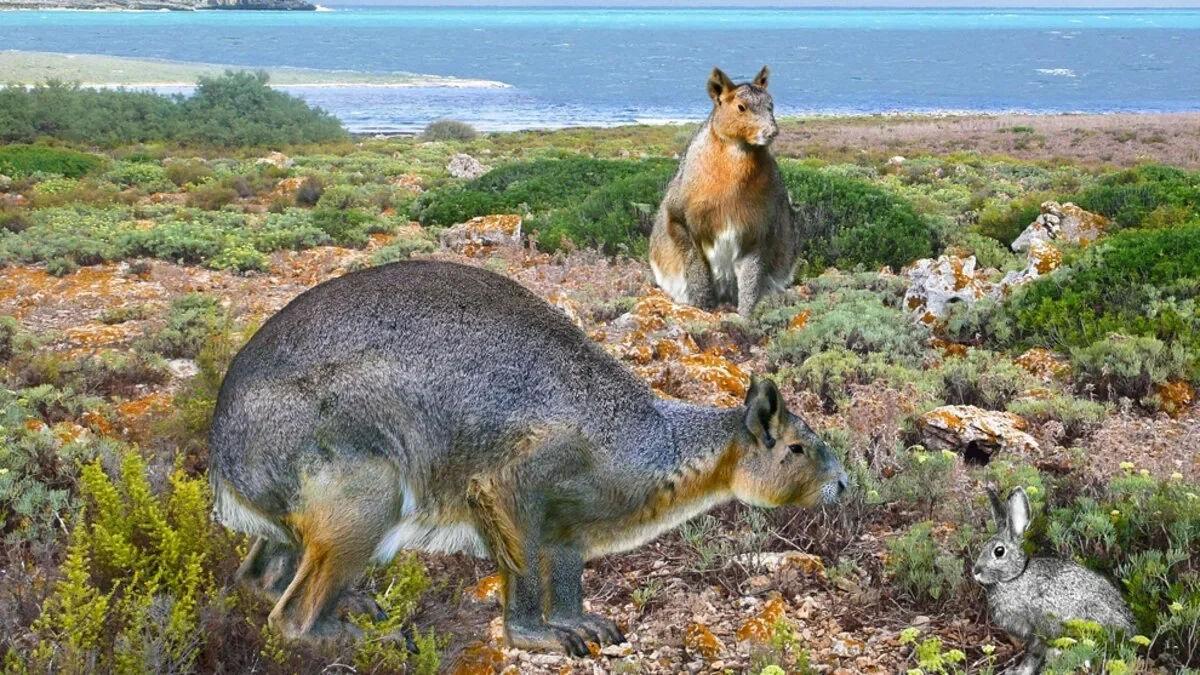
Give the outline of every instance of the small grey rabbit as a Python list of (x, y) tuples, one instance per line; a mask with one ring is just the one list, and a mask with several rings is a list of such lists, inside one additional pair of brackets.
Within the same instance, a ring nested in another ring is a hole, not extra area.
[(1029, 500), (1022, 487), (1011, 490), (1006, 507), (992, 488), (987, 490), (998, 531), (985, 545), (974, 566), (974, 579), (985, 588), (990, 612), (995, 623), (1011, 635), (1027, 642), (1026, 655), (1020, 666), (1008, 672), (1018, 675), (1033, 675), (1039, 672), (1046, 653), (1044, 638), (1059, 635), (1064, 620), (1083, 619), (1128, 632), (1133, 630), (1131, 615), (1117, 589), (1101, 575), (1073, 562), (1054, 558), (1027, 558), (1023, 549), (1023, 538), (1031, 519)]

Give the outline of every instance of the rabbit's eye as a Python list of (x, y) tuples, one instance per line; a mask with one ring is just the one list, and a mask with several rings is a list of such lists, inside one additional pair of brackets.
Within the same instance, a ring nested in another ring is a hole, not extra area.
[(804, 454), (805, 450), (803, 446), (799, 444), (793, 444), (788, 446), (789, 451), (795, 454)]
[(738, 106), (738, 110), (741, 112), (745, 112), (746, 109), (744, 105), (743, 104), (739, 104)]
[(994, 550), (994, 554), (996, 558), (1003, 558), (1006, 552), (1005, 547), (1003, 546), (997, 546)]

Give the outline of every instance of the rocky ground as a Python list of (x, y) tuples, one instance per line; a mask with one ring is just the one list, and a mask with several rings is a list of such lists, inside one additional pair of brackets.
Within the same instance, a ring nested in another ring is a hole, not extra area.
[[(489, 563), (456, 556), (425, 558), (434, 584), (414, 622), (449, 636), (443, 665), (458, 675), (490, 673), (755, 672), (766, 663), (782, 663), (795, 672), (896, 673), (912, 667), (911, 646), (900, 644), (901, 631), (914, 626), (941, 637), (946, 648), (964, 649), (973, 661), (1001, 666), (1019, 657), (1020, 649), (988, 624), (981, 594), (970, 591), (960, 603), (928, 611), (906, 607), (881, 583), (887, 538), (895, 533), (899, 506), (876, 510), (866, 519), (860, 497), (836, 512), (774, 512), (766, 524), (741, 507), (726, 507), (725, 521), (739, 523), (733, 531), (708, 534), (721, 553), (719, 562), (698, 564), (697, 529), (665, 536), (638, 551), (593, 561), (585, 577), (589, 608), (618, 620), (629, 637), (629, 644), (607, 647), (588, 660), (506, 649), (500, 631), (497, 580)], [(751, 373), (765, 367), (764, 344), (737, 329), (732, 316), (676, 306), (655, 289), (646, 263), (583, 251), (548, 256), (521, 237), (519, 216), (492, 216), (443, 232), (438, 251), (414, 255), (487, 267), (516, 279), (562, 311), (664, 395), (731, 407), (742, 400)], [(71, 353), (124, 349), (158, 321), (173, 296), (194, 291), (217, 295), (242, 327), (257, 325), (306, 289), (365, 263), (373, 253), (407, 232), (403, 228), (396, 235), (374, 235), (365, 250), (328, 247), (272, 254), (269, 272), (243, 275), (157, 261), (134, 261), (88, 267), (59, 278), (39, 267), (9, 266), (0, 277), (0, 315), (13, 315), (34, 333), (53, 339), (46, 347)], [(1200, 477), (1200, 413), (1149, 416), (1128, 407), (1112, 415), (1082, 447), (1082, 456), (1059, 447), (1053, 426), (1027, 427), (1029, 444), (1001, 448), (1047, 471), (1077, 471), (1089, 481), (1117, 474), (1121, 463), (1132, 459), (1156, 472)], [(889, 448), (899, 436), (897, 417), (911, 402), (908, 392), (876, 384), (852, 388), (853, 414), (828, 413), (814, 394), (787, 390), (788, 403), (820, 430), (843, 429), (859, 448)], [(139, 386), (138, 394), (118, 407), (125, 424), (111, 434), (145, 442), (182, 382), (196, 373), (193, 362), (175, 361), (170, 382)], [(969, 510), (978, 496), (978, 484), (961, 468), (954, 473), (953, 499)], [(114, 324), (100, 320), (116, 308), (137, 306), (142, 318)], [(979, 651), (986, 643), (998, 648), (990, 657)]]

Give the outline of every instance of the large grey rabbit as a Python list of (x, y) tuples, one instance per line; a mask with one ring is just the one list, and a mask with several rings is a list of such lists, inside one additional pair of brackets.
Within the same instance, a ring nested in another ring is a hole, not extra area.
[(1028, 558), (1023, 551), (1023, 538), (1031, 519), (1029, 500), (1023, 488), (1017, 486), (1010, 494), (1005, 507), (994, 490), (987, 489), (998, 531), (985, 545), (974, 566), (974, 578), (985, 588), (990, 612), (994, 622), (1011, 635), (1027, 642), (1026, 655), (1021, 664), (1008, 672), (1019, 675), (1032, 675), (1039, 672), (1046, 653), (1045, 639), (1060, 634), (1063, 622), (1073, 619), (1084, 619), (1127, 632), (1133, 631), (1131, 616), (1118, 590), (1102, 576), (1074, 562), (1053, 558)]

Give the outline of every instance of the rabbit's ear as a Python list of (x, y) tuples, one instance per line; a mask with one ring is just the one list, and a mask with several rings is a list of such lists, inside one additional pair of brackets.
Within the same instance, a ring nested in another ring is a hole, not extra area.
[(997, 529), (1004, 529), (1007, 518), (1007, 512), (997, 493), (990, 485), (986, 490), (992, 510), (993, 518), (997, 525)]
[(1009, 533), (1016, 538), (1022, 537), (1030, 522), (1030, 505), (1026, 494), (1023, 488), (1017, 487), (1009, 494), (1008, 503), (1007, 520)]

